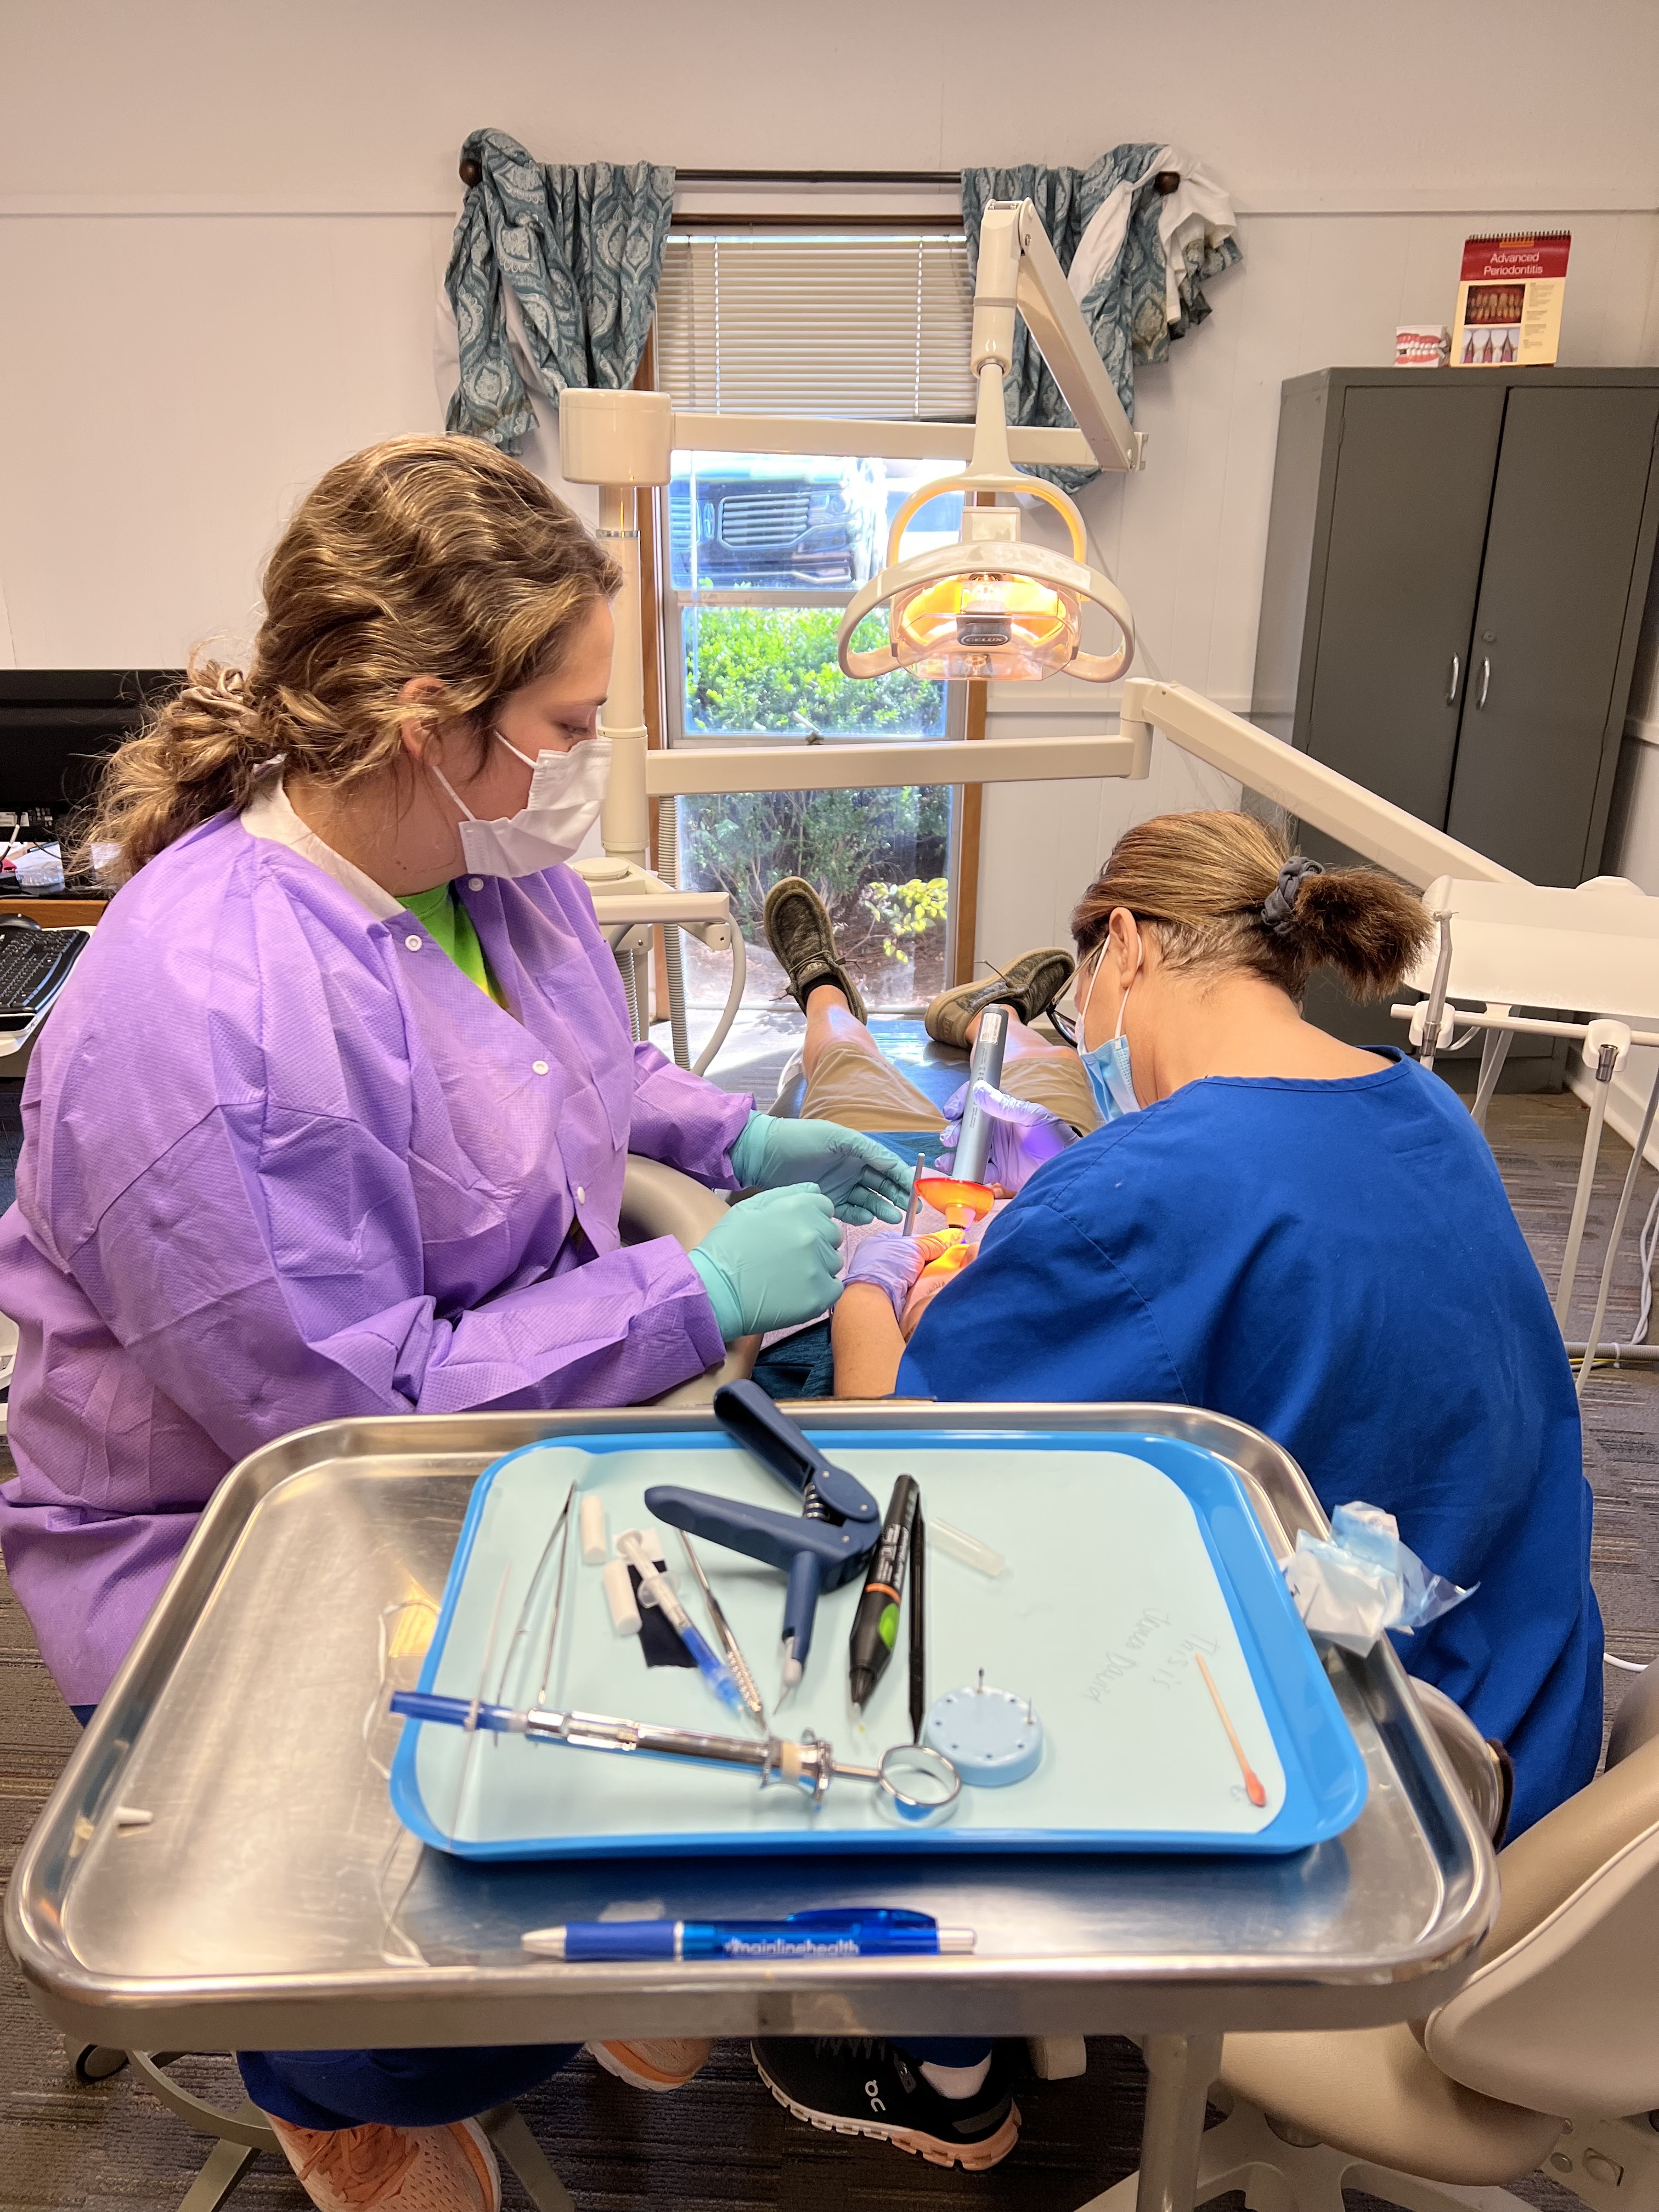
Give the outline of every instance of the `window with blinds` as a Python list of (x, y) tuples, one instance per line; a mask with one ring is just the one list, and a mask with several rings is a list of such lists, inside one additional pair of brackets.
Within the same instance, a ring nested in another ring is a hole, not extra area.
[(964, 238), (959, 234), (781, 235), (672, 234), (666, 246), (657, 303), (655, 357), (657, 382), (681, 410), (840, 415), (868, 419), (961, 420), (973, 416), (975, 396), (969, 363), (972, 301)]

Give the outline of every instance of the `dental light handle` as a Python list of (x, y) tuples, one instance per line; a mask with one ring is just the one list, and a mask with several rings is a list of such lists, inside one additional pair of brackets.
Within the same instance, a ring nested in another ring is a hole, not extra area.
[(746, 1379), (723, 1385), (715, 1392), (712, 1409), (723, 1427), (784, 1482), (804, 1496), (811, 1487), (822, 1508), (849, 1522), (876, 1523), (878, 1518), (876, 1499), (856, 1478), (830, 1462), (759, 1387)]
[(968, 1095), (964, 1102), (960, 1132), (951, 1169), (956, 1180), (983, 1184), (994, 1129), (994, 1122), (975, 1095), (975, 1085), (981, 1081), (994, 1089), (1001, 1083), (1011, 1011), (1004, 1005), (994, 1004), (982, 1012), (970, 1061)]

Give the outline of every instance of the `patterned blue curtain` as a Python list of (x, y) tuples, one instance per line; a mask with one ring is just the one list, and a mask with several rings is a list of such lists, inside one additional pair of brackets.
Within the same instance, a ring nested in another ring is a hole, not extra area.
[(461, 152), (482, 173), (467, 191), (445, 279), (459, 333), (459, 382), (447, 410), (447, 428), (512, 451), (535, 425), (531, 403), (508, 343), (506, 295), (509, 286), (520, 308), (527, 353), (543, 397), (554, 400), (566, 387), (622, 389), (631, 386), (651, 324), (672, 209), (674, 170), (663, 165), (598, 163), (581, 167), (542, 165), (504, 132), (485, 130), (470, 135)]
[[(1115, 262), (1097, 278), (1080, 306), (1129, 420), (1134, 416), (1134, 361), (1164, 361), (1172, 338), (1181, 337), (1212, 312), (1201, 286), (1242, 258), (1230, 236), (1186, 247), (1177, 281), (1182, 314), (1172, 325), (1166, 312), (1166, 263), (1158, 231), (1160, 201), (1150, 174), (1133, 193), (1123, 246)], [(976, 272), (980, 222), (988, 202), (1031, 199), (1064, 270), (1069, 271), (1084, 230), (1115, 189), (1143, 174), (1162, 149), (1156, 143), (1121, 144), (1083, 170), (1039, 166), (964, 170), (961, 191), (970, 273)], [(1022, 319), (1017, 318), (1013, 364), (1005, 384), (1008, 420), (1022, 425), (1073, 427), (1073, 418)], [(1094, 467), (1034, 471), (1073, 491), (1100, 473)]]

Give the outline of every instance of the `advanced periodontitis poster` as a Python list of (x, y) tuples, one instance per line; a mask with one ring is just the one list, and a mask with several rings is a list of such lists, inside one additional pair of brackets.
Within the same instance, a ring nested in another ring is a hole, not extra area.
[(1465, 243), (1450, 358), (1453, 366), (1553, 365), (1556, 359), (1571, 234), (1563, 231), (1525, 235), (1510, 234), (1469, 237)]

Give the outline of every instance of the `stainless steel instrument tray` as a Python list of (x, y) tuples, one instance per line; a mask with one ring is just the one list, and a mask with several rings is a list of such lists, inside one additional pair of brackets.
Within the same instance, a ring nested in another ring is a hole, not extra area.
[[(413, 1596), (441, 1593), (473, 1480), (495, 1457), (527, 1443), (598, 1430), (648, 1435), (714, 1426), (704, 1408), (398, 1419), (325, 1425), (278, 1440), (230, 1473), (36, 1826), (9, 1892), (7, 1938), (49, 2017), (82, 2039), (135, 2048), (334, 2047), (556, 2041), (632, 2034), (1151, 2033), (1358, 2026), (1421, 2015), (1465, 1978), (1497, 1906), (1492, 1850), (1386, 1644), (1364, 1662), (1334, 1653), (1330, 1674), (1367, 1761), (1370, 1792), (1363, 1816), (1340, 1838), (1288, 1858), (847, 1859), (670, 1858), (479, 1866), (423, 1850), (399, 1828), (367, 1742), (376, 1720), (384, 1627)], [(784, 1913), (826, 1900), (909, 1905), (978, 1932), (969, 1957), (701, 1965), (566, 1965), (524, 1955), (525, 1929), (596, 1916), (609, 1904), (684, 1917)], [(1173, 1407), (815, 1402), (800, 1411), (816, 1431), (960, 1428), (1012, 1436), (1033, 1429), (1173, 1436), (1205, 1446), (1238, 1469), (1276, 1551), (1326, 1524), (1310, 1486), (1285, 1452), (1239, 1422)]]

